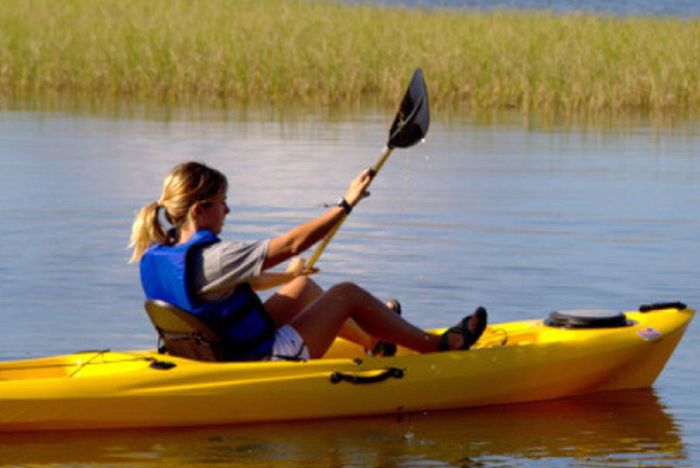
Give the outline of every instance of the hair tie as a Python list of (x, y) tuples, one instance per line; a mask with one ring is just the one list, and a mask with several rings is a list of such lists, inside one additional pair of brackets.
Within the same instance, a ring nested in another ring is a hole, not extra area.
[(173, 227), (173, 228), (168, 229), (166, 234), (168, 242), (168, 244), (173, 245), (177, 243), (177, 229)]

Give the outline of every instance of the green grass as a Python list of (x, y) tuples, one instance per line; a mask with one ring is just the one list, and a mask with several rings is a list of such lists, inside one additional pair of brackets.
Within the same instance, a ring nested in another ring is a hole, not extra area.
[(58, 95), (86, 99), (124, 99), (171, 104), (211, 103), (232, 106), (256, 104), (290, 107), (346, 105), (371, 100), (383, 106), (395, 106), (415, 66), (424, 68), (433, 107), (473, 113), (514, 108), (526, 113), (592, 113), (629, 112), (670, 116), (694, 111), (700, 103), (700, 20), (607, 17), (579, 14), (524, 13), (510, 12), (472, 13), (348, 5), (325, 1), (237, 0), (1, 0), (0, 5), (0, 98), (29, 99)]

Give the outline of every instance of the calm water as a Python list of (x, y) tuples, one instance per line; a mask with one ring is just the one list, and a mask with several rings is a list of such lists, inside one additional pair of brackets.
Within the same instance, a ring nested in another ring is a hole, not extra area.
[[(558, 308), (591, 307), (630, 309), (644, 302), (678, 300), (699, 306), (698, 269), (700, 258), (699, 122), (656, 130), (643, 123), (607, 131), (576, 129), (525, 129), (522, 124), (481, 125), (467, 119), (448, 124), (434, 123), (426, 143), (408, 150), (397, 150), (373, 186), (373, 196), (358, 207), (320, 261), (319, 281), (326, 286), (342, 279), (354, 280), (384, 297), (400, 297), (407, 316), (424, 327), (447, 325), (480, 303), (489, 309), (493, 322), (538, 317)], [(136, 267), (128, 265), (127, 239), (134, 210), (158, 197), (162, 176), (175, 164), (186, 159), (205, 160), (230, 175), (232, 211), (223, 235), (251, 239), (278, 233), (322, 211), (322, 203), (335, 201), (353, 175), (373, 162), (382, 146), (391, 116), (351, 116), (333, 121), (311, 117), (282, 122), (263, 116), (212, 115), (112, 118), (61, 113), (0, 112), (0, 237), (0, 360), (98, 348), (126, 349), (151, 347), (156, 339), (143, 311)], [(607, 394), (548, 403), (407, 416), (291, 424), (178, 430), (26, 435), (0, 435), (0, 463), (129, 465), (234, 463), (257, 466), (519, 466), (700, 465), (700, 404), (697, 399), (698, 323), (693, 324), (653, 390)]]
[[(626, 15), (650, 15), (684, 17), (691, 17), (700, 15), (700, 3), (696, 0), (617, 0), (613, 1), (599, 0), (375, 0), (371, 2), (387, 5), (408, 5), (432, 8), (453, 8), (471, 10), (487, 10), (506, 9), (525, 10), (529, 9), (548, 10), (564, 13), (583, 11), (605, 14)], [(363, 2), (367, 0), (355, 0)]]

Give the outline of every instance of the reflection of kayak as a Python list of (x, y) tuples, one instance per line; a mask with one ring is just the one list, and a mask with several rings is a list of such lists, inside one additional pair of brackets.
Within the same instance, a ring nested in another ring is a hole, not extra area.
[(220, 463), (226, 466), (250, 465), (263, 466), (440, 466), (469, 465), (456, 462), (468, 458), (474, 466), (520, 466), (519, 460), (535, 460), (546, 466), (594, 465), (599, 466), (668, 466), (689, 465), (678, 425), (664, 409), (652, 389), (600, 393), (537, 403), (408, 414), (400, 418), (376, 416), (361, 418), (199, 428), (126, 431), (81, 431), (3, 434), (0, 446), (0, 459), (6, 465), (65, 464), (75, 465), (98, 464), (117, 465), (210, 466)]
[(504, 323), (490, 326), (476, 347), (469, 351), (449, 352), (420, 355), (401, 349), (396, 357), (367, 359), (360, 348), (339, 339), (325, 358), (302, 362), (215, 363), (195, 361), (146, 351), (122, 352), (99, 351), (0, 363), (0, 431), (200, 425), (335, 417), (489, 405), (550, 399), (598, 391), (650, 387), (674, 350), (695, 311), (676, 303), (647, 310), (608, 316), (592, 313), (552, 314), (549, 319)]

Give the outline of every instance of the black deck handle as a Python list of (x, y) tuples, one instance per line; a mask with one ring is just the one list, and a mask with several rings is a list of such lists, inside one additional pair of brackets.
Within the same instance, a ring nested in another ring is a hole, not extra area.
[(336, 384), (345, 381), (354, 384), (366, 384), (382, 382), (390, 378), (394, 378), (399, 379), (404, 377), (404, 370), (399, 368), (391, 367), (386, 369), (382, 372), (376, 375), (368, 376), (343, 373), (338, 371), (331, 374), (330, 379), (331, 383)]
[(176, 365), (175, 363), (169, 361), (153, 360), (150, 365), (150, 368), (158, 370), (169, 370), (177, 366)]

